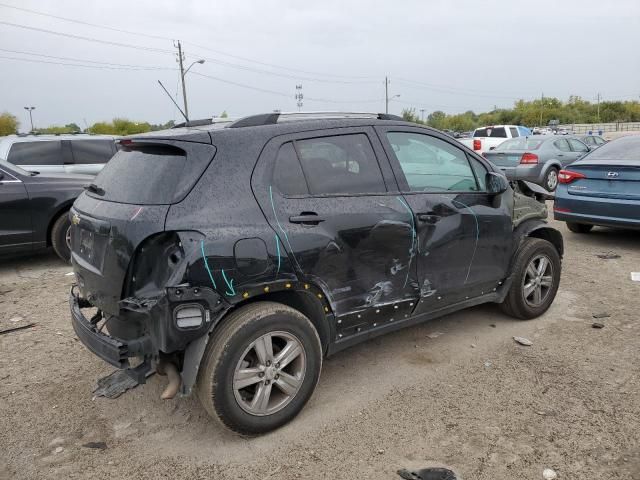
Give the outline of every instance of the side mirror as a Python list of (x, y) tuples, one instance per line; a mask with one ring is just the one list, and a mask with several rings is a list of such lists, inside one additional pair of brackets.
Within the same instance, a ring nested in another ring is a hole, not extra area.
[(487, 192), (491, 195), (498, 195), (504, 193), (509, 188), (509, 184), (505, 176), (495, 172), (487, 172), (486, 178)]

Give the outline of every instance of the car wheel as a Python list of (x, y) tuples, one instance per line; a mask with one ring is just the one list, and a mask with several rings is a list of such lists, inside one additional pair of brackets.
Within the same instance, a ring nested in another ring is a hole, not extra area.
[(544, 186), (548, 191), (552, 192), (556, 190), (558, 183), (558, 174), (559, 172), (557, 168), (553, 167), (550, 168), (545, 176), (544, 182)]
[(585, 224), (570, 222), (566, 222), (567, 227), (571, 232), (578, 233), (588, 233), (592, 230), (593, 226), (594, 225)]
[(57, 218), (51, 230), (51, 243), (55, 252), (60, 258), (66, 262), (70, 262), (71, 254), (71, 239), (70, 235), (71, 227), (71, 223), (67, 212), (65, 212)]
[(259, 302), (242, 307), (225, 318), (222, 325), (211, 335), (201, 364), (197, 385), (198, 396), (208, 413), (229, 428), (239, 433), (248, 435), (264, 433), (282, 426), (297, 415), (312, 395), (320, 375), (322, 360), (322, 348), (318, 333), (308, 318), (298, 311), (285, 305), (271, 302)]
[(542, 315), (551, 305), (556, 295), (560, 280), (561, 270), (561, 259), (556, 249), (550, 242), (540, 239), (527, 237), (516, 255), (512, 270), (513, 282), (502, 306), (503, 311), (511, 316), (521, 319), (531, 319)]

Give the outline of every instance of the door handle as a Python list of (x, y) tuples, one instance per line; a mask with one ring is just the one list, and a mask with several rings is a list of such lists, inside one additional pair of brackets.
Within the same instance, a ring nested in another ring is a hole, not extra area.
[(297, 216), (289, 216), (289, 222), (296, 224), (317, 225), (321, 222), (325, 221), (325, 218), (321, 217), (315, 212), (303, 212)]
[(435, 223), (440, 219), (440, 216), (438, 215), (429, 214), (425, 213), (418, 213), (417, 216), (418, 220), (422, 222)]

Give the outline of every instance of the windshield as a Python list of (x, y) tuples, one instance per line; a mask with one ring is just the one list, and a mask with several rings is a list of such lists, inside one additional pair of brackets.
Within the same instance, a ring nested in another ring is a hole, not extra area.
[(592, 151), (588, 156), (589, 160), (637, 160), (640, 164), (640, 138), (633, 136), (623, 137), (608, 143)]
[(476, 129), (474, 133), (474, 137), (478, 137), (501, 138), (507, 138), (506, 129), (503, 127), (488, 127)]
[(507, 140), (502, 143), (493, 150), (498, 151), (502, 151), (525, 150), (536, 150), (542, 145), (543, 141), (538, 139), (526, 137), (521, 137), (513, 139)]

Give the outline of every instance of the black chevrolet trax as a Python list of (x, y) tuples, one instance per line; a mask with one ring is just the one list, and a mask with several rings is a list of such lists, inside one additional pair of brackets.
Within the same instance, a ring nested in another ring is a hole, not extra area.
[(231, 122), (177, 128), (121, 139), (119, 151), (72, 208), (71, 255), (77, 283), (71, 290), (70, 303), (74, 331), (89, 350), (141, 383), (153, 372), (169, 376), (164, 398), (196, 392), (208, 413), (243, 435), (267, 432), (293, 419), (309, 399), (319, 379), (323, 358), (347, 347), (385, 333), (483, 303), (496, 303), (515, 318), (528, 319), (542, 315), (552, 304), (560, 281), (563, 241), (560, 233), (546, 224), (546, 205), (507, 181), (496, 167), (443, 133), (384, 114), (275, 114), (256, 115)]

